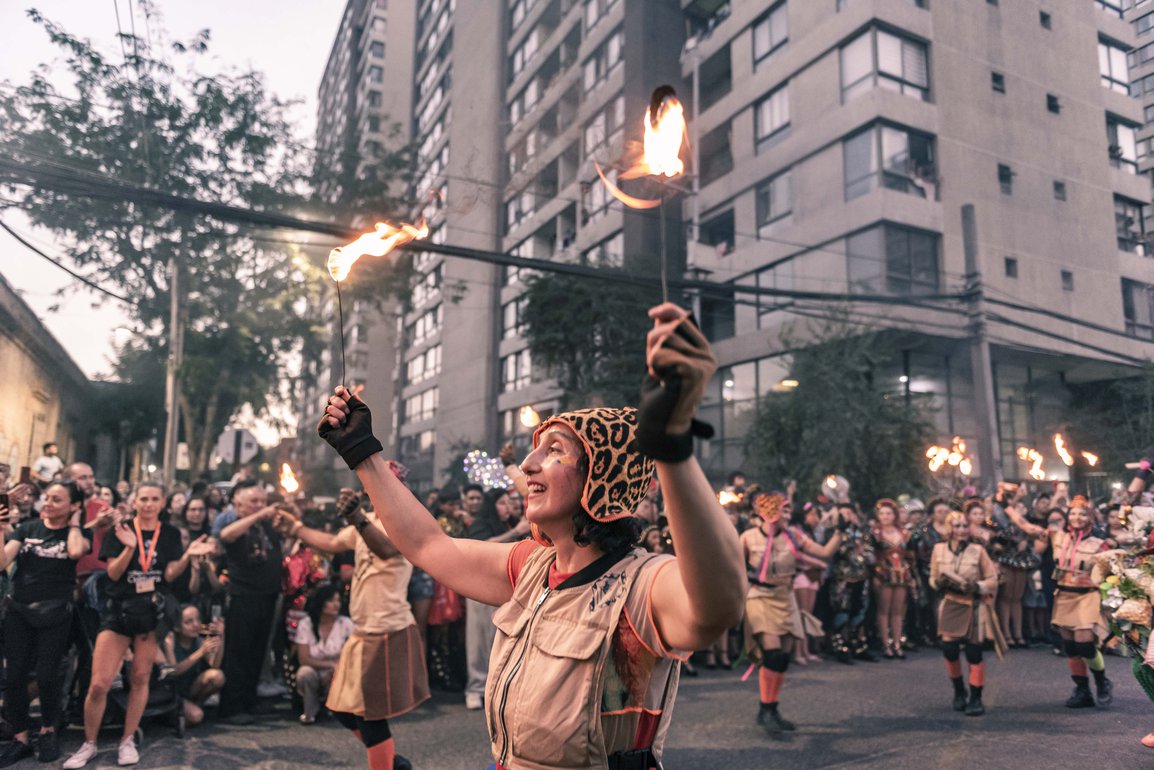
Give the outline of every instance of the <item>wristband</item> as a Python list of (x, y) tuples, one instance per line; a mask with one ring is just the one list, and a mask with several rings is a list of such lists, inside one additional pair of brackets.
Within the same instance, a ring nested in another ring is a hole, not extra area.
[(369, 519), (362, 516), (361, 518), (353, 523), (354, 528), (359, 532), (363, 532), (371, 523)]

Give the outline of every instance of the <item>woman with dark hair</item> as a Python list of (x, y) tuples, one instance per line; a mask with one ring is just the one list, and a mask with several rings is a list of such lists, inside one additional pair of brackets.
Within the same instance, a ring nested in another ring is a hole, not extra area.
[(167, 496), (164, 507), (161, 514), (161, 522), (174, 525), (178, 527), (183, 520), (183, 514), (187, 499), (187, 495), (182, 491), (175, 491)]
[(303, 711), (299, 719), (302, 724), (311, 724), (315, 722), (322, 700), (332, 681), (334, 671), (344, 646), (355, 630), (352, 619), (340, 614), (341, 603), (340, 590), (332, 584), (322, 584), (316, 588), (306, 604), (305, 616), (301, 620), (297, 630), (296, 653), (301, 664), (296, 673), (297, 689), (303, 699)]
[[(85, 495), (74, 483), (51, 482), (43, 492), (40, 516), (20, 523), (5, 542), (4, 529), (0, 527), (0, 573), (15, 562), (16, 570), (12, 582), (12, 603), (4, 619), (3, 646), (7, 669), (4, 716), (15, 732), (15, 741), (0, 754), (0, 767), (7, 767), (31, 755), (28, 685), (32, 672), (36, 672), (40, 696), (41, 725), (38, 743), (38, 757), (41, 762), (55, 761), (60, 755), (57, 734), (62, 699), (61, 662), (69, 645), (72, 614), (72, 599), (76, 578), (76, 561), (91, 548), (80, 525)], [(4, 521), (10, 511), (0, 506), (0, 521)]]
[(111, 508), (115, 508), (121, 504), (122, 500), (120, 495), (113, 486), (106, 485), (97, 485), (97, 497)]
[[(406, 557), (452, 589), (474, 600), (498, 606), (485, 702), (492, 752), (498, 768), (651, 768), (658, 765), (668, 720), (669, 695), (676, 691), (678, 663), (689, 651), (707, 646), (740, 618), (745, 586), (738, 540), (693, 454), (693, 437), (712, 434), (692, 417), (716, 366), (708, 343), (682, 309), (668, 303), (649, 311), (655, 323), (647, 338), (648, 373), (638, 409), (593, 408), (553, 415), (535, 429), (532, 452), (520, 463), (520, 486), (535, 539), (513, 545), (449, 538), (390, 470), (379, 441), (373, 435), (369, 409), (341, 385), (330, 399), (318, 430), (361, 479), (392, 542)], [(633, 513), (648, 489), (656, 462), (677, 556), (655, 556), (635, 548), (639, 532)]]
[(208, 507), (205, 498), (201, 496), (194, 496), (189, 498), (185, 504), (181, 517), (172, 523), (187, 530), (191, 542), (199, 539), (202, 535), (211, 534), (211, 523), (208, 516)]
[(85, 743), (62, 766), (67, 770), (76, 770), (87, 764), (97, 753), (96, 743), (112, 681), (121, 668), (127, 651), (132, 648), (133, 660), (123, 733), (118, 748), (118, 765), (136, 764), (140, 759), (134, 736), (147, 703), (153, 662), (158, 659), (159, 649), (155, 631), (159, 618), (158, 589), (175, 580), (186, 570), (191, 559), (215, 548), (205, 537), (183, 550), (179, 530), (159, 520), (165, 498), (162, 485), (146, 481), (139, 486), (133, 499), (135, 517), (119, 521), (104, 539), (100, 555), (107, 563), (108, 584), (93, 655), (91, 680), (84, 706)]

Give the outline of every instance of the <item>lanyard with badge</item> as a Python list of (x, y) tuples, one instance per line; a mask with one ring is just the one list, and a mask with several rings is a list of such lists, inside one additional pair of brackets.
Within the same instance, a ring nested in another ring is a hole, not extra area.
[(147, 549), (142, 548), (144, 541), (138, 519), (134, 518), (133, 523), (137, 540), (137, 547), (140, 551), (138, 558), (141, 568), (141, 578), (135, 582), (135, 589), (137, 593), (147, 593), (154, 592), (156, 580), (148, 575), (155, 558), (157, 545), (160, 534), (161, 525), (158, 521), (154, 530), (150, 545)]

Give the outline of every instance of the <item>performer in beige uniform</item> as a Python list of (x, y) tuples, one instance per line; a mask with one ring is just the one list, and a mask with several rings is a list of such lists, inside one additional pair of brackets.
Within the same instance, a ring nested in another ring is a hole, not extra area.
[[(1070, 708), (1094, 707), (1095, 700), (1089, 689), (1089, 671), (1094, 675), (1098, 705), (1108, 705), (1112, 700), (1112, 684), (1105, 674), (1104, 660), (1097, 642), (1108, 634), (1101, 612), (1101, 594), (1091, 574), (1097, 555), (1108, 548), (1105, 540), (1094, 533), (1088, 500), (1079, 494), (1070, 501), (1066, 529), (1052, 532), (1026, 521), (1011, 508), (1008, 513), (1017, 526), (1027, 533), (1036, 536), (1048, 533), (1053, 556), (1057, 586), (1051, 622), (1061, 635), (1075, 689), (1065, 705)], [(1043, 539), (1036, 547), (1043, 552), (1047, 544)]]
[(794, 638), (805, 639), (806, 635), (792, 585), (803, 554), (827, 560), (841, 544), (841, 532), (837, 531), (824, 547), (802, 533), (791, 531), (781, 516), (785, 498), (778, 492), (758, 494), (753, 501), (754, 510), (761, 518), (761, 525), (740, 535), (750, 586), (746, 601), (745, 638), (746, 655), (758, 668), (760, 704), (757, 720), (773, 737), (797, 729), (795, 725), (781, 716), (778, 710), (778, 696), (790, 658)]
[[(520, 465), (527, 493), (525, 512), (541, 547), (448, 538), (416, 498), (390, 473), (379, 441), (373, 436), (369, 409), (342, 386), (329, 399), (319, 432), (361, 479), (393, 543), (417, 566), (465, 597), (499, 606), (485, 702), (492, 751), (498, 768), (529, 770), (614, 767), (618, 770), (650, 770), (658, 765), (676, 685), (678, 651), (706, 648), (739, 620), (746, 589), (738, 537), (693, 454), (693, 437), (713, 434), (693, 416), (716, 367), (709, 344), (683, 309), (667, 303), (649, 311), (654, 323), (646, 342), (648, 372), (637, 408), (593, 408), (563, 413), (546, 420), (533, 435), (533, 449)], [(649, 555), (635, 547), (640, 531), (633, 514), (648, 489), (656, 467), (677, 557)]]
[[(340, 723), (355, 733), (366, 746), (370, 770), (391, 770), (411, 767), (407, 760), (397, 755), (388, 720), (408, 712), (429, 698), (428, 679), (420, 634), (406, 596), (412, 566), (391, 543), (374, 513), (364, 513), (350, 501), (352, 490), (343, 490), (338, 506), (348, 510), (348, 525), (334, 535), (306, 527), (285, 511), (278, 516), (278, 527), (314, 548), (330, 553), (354, 550), (355, 560), (348, 607), (356, 630), (343, 649), (332, 679), (326, 704)], [(404, 468), (393, 463), (392, 471), (403, 479)]]
[[(997, 568), (983, 546), (969, 540), (969, 524), (966, 515), (956, 510), (947, 514), (946, 523), (950, 533), (948, 539), (937, 543), (932, 550), (929, 581), (931, 587), (941, 594), (937, 626), (947, 670), (955, 691), (953, 707), (969, 716), (978, 716), (984, 713), (982, 698), (985, 676), (983, 645), (992, 629), (986, 627), (990, 613), (981, 613), (982, 602), (990, 600), (996, 591), (998, 580)], [(969, 668), (970, 696), (967, 701), (960, 660), (963, 643)]]

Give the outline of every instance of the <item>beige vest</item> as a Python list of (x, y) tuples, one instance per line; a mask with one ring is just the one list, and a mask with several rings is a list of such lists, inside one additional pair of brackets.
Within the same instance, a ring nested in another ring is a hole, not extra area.
[[(678, 682), (679, 661), (664, 649), (649, 618), (646, 601), (659, 568), (674, 557), (654, 555), (635, 549), (593, 581), (561, 589), (547, 589), (547, 575), (556, 555), (551, 548), (539, 548), (529, 556), (520, 572), (512, 598), (494, 613), (496, 636), (491, 654), (486, 693), (486, 709), (494, 759), (508, 770), (533, 770), (607, 767), (607, 755), (632, 748), (638, 723), (645, 712), (662, 714), (653, 744), (655, 755), (660, 755)], [(613, 643), (626, 610), (644, 649), (618, 650)], [(644, 666), (623, 667), (622, 656), (645, 657)]]

